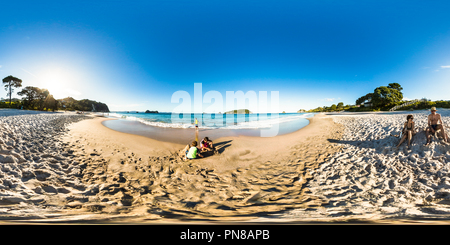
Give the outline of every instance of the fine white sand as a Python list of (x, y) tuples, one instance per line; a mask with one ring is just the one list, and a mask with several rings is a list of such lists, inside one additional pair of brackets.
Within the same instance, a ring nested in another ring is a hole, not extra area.
[(21, 110), (0, 110), (0, 148), (0, 220), (30, 219), (44, 217), (44, 214), (56, 215), (60, 201), (58, 193), (82, 192), (89, 192), (89, 187), (80, 182), (78, 177), (81, 167), (70, 159), (70, 153), (62, 151), (61, 135), (67, 132), (66, 125), (81, 120), (87, 117), (69, 113), (49, 113)]
[[(334, 154), (313, 172), (313, 178), (307, 186), (315, 196), (321, 199), (326, 204), (314, 208), (294, 210), (279, 216), (283, 219), (308, 221), (315, 220), (355, 220), (385, 222), (416, 219), (447, 220), (450, 216), (450, 156), (449, 152), (450, 146), (435, 137), (430, 145), (424, 146), (426, 139), (424, 130), (427, 125), (427, 117), (431, 112), (423, 110), (392, 115), (384, 113), (378, 113), (363, 115), (335, 115), (331, 116), (335, 122), (345, 125), (345, 132), (342, 138), (337, 143), (343, 146), (342, 150)], [(389, 135), (400, 133), (407, 114), (413, 114), (416, 125), (420, 130), (413, 139), (411, 151), (404, 142), (397, 151), (395, 147), (400, 139)], [(450, 110), (439, 110), (445, 125), (450, 126)]]

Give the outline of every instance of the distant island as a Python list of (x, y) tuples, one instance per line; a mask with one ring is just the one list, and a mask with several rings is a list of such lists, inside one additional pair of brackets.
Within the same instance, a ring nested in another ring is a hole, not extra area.
[(145, 113), (160, 113), (158, 111), (154, 111), (146, 110)]
[(223, 114), (252, 114), (252, 112), (250, 110), (246, 109), (240, 109), (238, 110), (228, 111)]

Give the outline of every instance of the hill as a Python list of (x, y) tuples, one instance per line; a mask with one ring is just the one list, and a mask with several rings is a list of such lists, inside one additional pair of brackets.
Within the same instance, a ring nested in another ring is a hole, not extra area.
[(223, 114), (252, 114), (252, 112), (247, 109), (240, 109), (238, 110), (228, 111)]

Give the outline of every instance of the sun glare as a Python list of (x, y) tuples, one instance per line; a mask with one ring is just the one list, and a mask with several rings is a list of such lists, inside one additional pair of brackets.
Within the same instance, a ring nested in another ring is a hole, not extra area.
[(70, 74), (64, 70), (60, 68), (52, 68), (42, 72), (38, 76), (41, 86), (40, 88), (45, 88), (53, 95), (55, 99), (60, 99), (65, 97), (70, 96), (71, 92), (69, 91), (74, 91), (70, 86), (73, 80)]

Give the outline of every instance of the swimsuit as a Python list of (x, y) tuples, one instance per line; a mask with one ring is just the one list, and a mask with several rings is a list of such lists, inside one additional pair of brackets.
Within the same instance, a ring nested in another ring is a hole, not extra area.
[(408, 123), (406, 129), (408, 130), (412, 130), (412, 123), (410, 128), (409, 126), (408, 128)]
[(439, 125), (436, 124), (434, 125), (429, 125), (434, 129), (432, 130), (437, 130), (437, 126)]
[(202, 140), (201, 144), (202, 148), (209, 148), (210, 146), (209, 147), (209, 142), (205, 141)]

